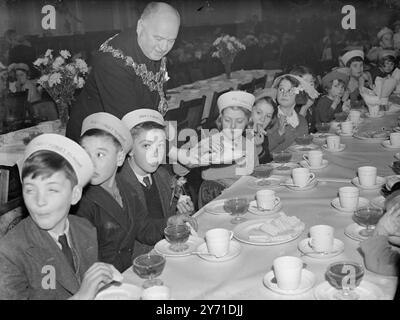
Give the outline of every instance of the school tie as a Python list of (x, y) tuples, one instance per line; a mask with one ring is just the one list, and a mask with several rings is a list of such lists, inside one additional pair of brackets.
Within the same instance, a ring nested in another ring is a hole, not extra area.
[(145, 185), (148, 190), (151, 188), (151, 184), (150, 180), (148, 176), (145, 176), (143, 179), (143, 181)]
[(74, 262), (73, 258), (72, 251), (68, 244), (66, 234), (64, 234), (58, 237), (58, 241), (61, 245), (62, 247), (62, 251), (70, 264), (74, 271), (75, 272)]

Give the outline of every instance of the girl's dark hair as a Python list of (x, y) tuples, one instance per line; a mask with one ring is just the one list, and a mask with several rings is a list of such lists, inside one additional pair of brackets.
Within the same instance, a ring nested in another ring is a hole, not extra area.
[(165, 130), (165, 126), (155, 122), (149, 121), (141, 123), (130, 129), (130, 131), (133, 140), (143, 131), (148, 131), (154, 129), (159, 129), (164, 131)]
[(396, 64), (396, 58), (393, 56), (389, 55), (384, 57), (380, 59), (379, 60), (379, 66), (384, 66), (387, 61), (391, 62), (395, 64)]
[[(228, 108), (232, 108), (234, 110), (239, 110), (243, 111), (249, 122), (251, 118), (251, 111), (245, 108), (238, 106), (237, 106), (226, 107)], [(221, 131), (222, 129), (222, 122), (221, 120), (222, 114), (226, 108), (224, 109), (223, 109), (221, 113), (215, 122), (218, 130)]]
[(331, 81), (328, 84), (323, 87), (324, 90), (327, 94), (329, 89), (330, 91), (331, 87), (332, 89), (333, 81), (336, 80), (344, 86), (344, 88), (346, 88), (346, 84), (343, 80), (339, 79), (335, 79)]
[(346, 67), (350, 67), (351, 63), (354, 62), (358, 61), (359, 62), (364, 62), (364, 59), (359, 56), (357, 56), (352, 58), (346, 63)]
[(71, 183), (72, 187), (78, 184), (78, 180), (76, 174), (71, 165), (66, 159), (57, 153), (52, 151), (46, 150), (39, 150), (30, 155), (24, 162), (22, 171), (21, 176), (21, 180), (27, 177), (32, 175), (32, 179), (35, 179), (37, 177), (48, 178), (57, 172), (64, 172), (65, 176)]
[[(272, 117), (270, 122), (265, 129), (267, 130), (272, 128), (275, 124), (277, 121), (278, 107), (276, 102), (270, 97), (268, 96), (257, 99), (256, 102), (255, 100), (254, 107), (257, 103), (264, 102), (271, 105), (273, 108), (273, 112)], [(250, 125), (253, 126), (254, 124), (252, 120), (251, 121)]]
[(110, 138), (116, 147), (118, 149), (122, 149), (122, 145), (121, 144), (113, 135), (106, 131), (100, 129), (94, 128), (86, 131), (80, 138), (80, 144), (81, 144), (84, 138), (87, 137), (106, 137)]

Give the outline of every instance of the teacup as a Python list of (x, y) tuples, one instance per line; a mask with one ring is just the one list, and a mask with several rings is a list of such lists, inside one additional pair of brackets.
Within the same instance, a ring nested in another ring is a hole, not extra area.
[(285, 290), (296, 290), (299, 286), (301, 282), (301, 277), (303, 265), (303, 261), (300, 258), (291, 256), (283, 256), (275, 259), (273, 263), (274, 274), (279, 288)]
[(280, 202), (280, 198), (276, 196), (275, 197), (275, 192), (274, 190), (264, 189), (265, 190), (260, 190), (256, 192), (256, 197), (257, 205), (260, 210), (271, 210), (275, 208), (279, 203)]
[(307, 155), (303, 155), (303, 159), (306, 160), (310, 167), (318, 167), (322, 165), (323, 158), (323, 154), (322, 151), (318, 150), (310, 150)]
[(328, 136), (327, 139), (327, 148), (332, 150), (336, 150), (340, 148), (340, 136), (335, 135), (333, 136)]
[(379, 105), (368, 105), (369, 115), (372, 117), (377, 117), (379, 113), (380, 107)]
[(311, 171), (307, 168), (294, 168), (292, 171), (293, 184), (299, 187), (304, 187), (308, 185), (311, 181), (315, 179), (315, 174), (310, 172)]
[(345, 121), (341, 123), (341, 129), (342, 133), (346, 134), (350, 134), (353, 133), (353, 122), (348, 120), (349, 121)]
[(359, 189), (355, 187), (347, 186), (339, 188), (339, 197), (340, 205), (342, 208), (351, 209), (355, 210), (357, 208), (359, 200)]
[(400, 144), (400, 132), (395, 132), (390, 134), (390, 141), (391, 145), (395, 146), (399, 146)]
[(229, 251), (230, 242), (233, 237), (233, 232), (226, 229), (220, 228), (214, 228), (216, 229), (211, 229), (206, 232), (205, 237), (208, 250), (209, 253), (217, 257), (222, 257), (226, 255)]
[(326, 252), (328, 253), (332, 251), (334, 242), (334, 228), (328, 225), (316, 225), (312, 227), (311, 227), (309, 232), (310, 234), (309, 246), (316, 252)]
[(372, 166), (364, 166), (358, 168), (358, 176), (360, 185), (367, 187), (374, 186), (376, 183), (377, 172), (377, 168)]

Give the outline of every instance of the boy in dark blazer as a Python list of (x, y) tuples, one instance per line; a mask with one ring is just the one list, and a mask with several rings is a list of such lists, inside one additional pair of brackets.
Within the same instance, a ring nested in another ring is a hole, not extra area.
[(31, 141), (27, 147), (23, 159), (19, 164), (24, 200), (30, 215), (1, 239), (0, 246), (0, 299), (93, 299), (101, 287), (113, 280), (113, 267), (103, 263), (97, 263), (97, 241), (95, 228), (85, 219), (68, 215), (71, 206), (80, 200), (83, 186), (88, 182), (93, 172), (93, 166), (89, 157), (81, 147), (70, 139), (54, 134), (42, 134)]
[[(177, 212), (183, 216), (189, 222), (197, 227), (196, 220), (188, 215), (193, 212), (194, 208), (192, 201), (189, 199), (177, 199), (174, 195), (174, 186), (176, 186), (176, 179), (164, 168), (160, 165), (165, 158), (166, 140), (165, 125), (163, 117), (159, 112), (149, 109), (139, 109), (129, 113), (121, 119), (129, 129), (131, 133), (133, 141), (133, 147), (121, 169), (117, 174), (123, 176), (138, 195), (139, 200), (144, 207), (147, 213), (147, 217), (151, 219), (163, 219), (174, 216)], [(144, 244), (140, 241), (136, 241), (135, 246), (135, 256), (150, 251), (153, 247)]]

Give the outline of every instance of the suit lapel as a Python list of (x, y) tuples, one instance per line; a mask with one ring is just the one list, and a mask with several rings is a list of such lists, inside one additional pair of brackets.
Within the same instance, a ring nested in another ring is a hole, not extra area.
[(121, 169), (121, 172), (117, 174), (121, 174), (124, 179), (133, 189), (136, 193), (139, 199), (146, 211), (147, 212), (148, 210), (144, 193), (142, 187), (141, 183), (138, 180), (132, 169), (129, 164), (128, 160), (125, 160), (124, 164)]
[(29, 216), (30, 221), (29, 228), (30, 247), (28, 247), (26, 251), (27, 255), (31, 256), (38, 264), (42, 268), (47, 265), (53, 266), (55, 268), (56, 280), (60, 285), (72, 294), (74, 294), (79, 290), (80, 280), (74, 272), (63, 253), (57, 245), (56, 243), (46, 231), (40, 229)]
[(170, 189), (171, 191), (171, 187), (169, 184), (170, 181), (168, 181), (160, 176), (159, 172), (156, 171), (152, 176), (157, 187), (162, 207), (163, 211), (163, 215), (164, 217), (168, 217), (169, 216), (170, 208), (170, 198), (171, 194)]

